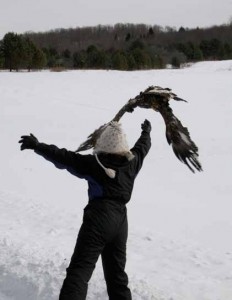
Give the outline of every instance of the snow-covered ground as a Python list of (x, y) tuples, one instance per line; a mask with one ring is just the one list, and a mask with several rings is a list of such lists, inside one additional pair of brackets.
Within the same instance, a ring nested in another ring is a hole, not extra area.
[[(152, 148), (136, 181), (132, 200), (128, 205), (129, 225), (128, 256), (127, 271), (134, 300), (232, 300), (232, 97), (232, 61), (197, 63), (188, 68), (179, 70), (159, 70), (130, 72), (108, 71), (74, 71), (58, 73), (47, 72), (21, 73), (0, 72), (0, 139), (1, 145), (0, 166), (0, 300), (57, 300), (60, 289), (82, 219), (83, 209), (87, 202), (86, 182), (72, 176), (66, 172), (55, 169), (53, 165), (36, 155), (31, 151), (20, 151), (18, 141), (21, 135), (32, 133), (37, 136), (40, 141), (75, 150), (95, 128), (110, 120), (126, 101), (150, 85), (157, 85), (171, 88), (179, 96), (188, 100), (188, 104), (181, 102), (171, 102), (175, 114), (189, 130), (192, 138), (199, 147), (200, 159), (205, 172), (192, 174), (187, 167), (179, 162), (166, 142), (164, 124), (160, 115), (149, 110), (138, 109), (132, 114), (125, 115), (122, 120), (131, 147), (140, 134), (140, 125), (146, 117), (152, 124)], [(88, 300), (107, 300), (107, 295), (100, 260), (89, 285)]]

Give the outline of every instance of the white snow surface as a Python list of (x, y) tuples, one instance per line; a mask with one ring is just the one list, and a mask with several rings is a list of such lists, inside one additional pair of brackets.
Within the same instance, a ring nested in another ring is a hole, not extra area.
[[(171, 101), (171, 106), (175, 114), (189, 130), (192, 138), (199, 147), (200, 160), (203, 166), (204, 172), (194, 174), (183, 164), (179, 162), (166, 141), (164, 123), (160, 115), (150, 110), (136, 109), (134, 113), (123, 116), (122, 122), (131, 147), (140, 135), (140, 125), (146, 117), (152, 124), (152, 147), (136, 180), (132, 198), (128, 205), (129, 230), (127, 271), (134, 300), (232, 300), (232, 114), (232, 61), (197, 63), (188, 68), (177, 70), (158, 70), (129, 72), (111, 71), (72, 71), (57, 73), (45, 71), (41, 72), (0, 72), (0, 130), (1, 134), (0, 181), (0, 300), (53, 300), (57, 299), (75, 243), (77, 234), (82, 221), (83, 209), (87, 203), (87, 186), (86, 182), (56, 168), (50, 163), (30, 150), (21, 151), (18, 142), (21, 135), (32, 133), (41, 141), (74, 150), (82, 143), (93, 130), (112, 119), (116, 113), (127, 101), (149, 86), (154, 85), (171, 88), (179, 97), (186, 99), (188, 103)], [(108, 300), (100, 259), (89, 284), (87, 300)]]

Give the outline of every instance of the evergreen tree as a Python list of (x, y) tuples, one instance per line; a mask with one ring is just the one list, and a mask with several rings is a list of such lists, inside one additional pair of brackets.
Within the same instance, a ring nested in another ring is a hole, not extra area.
[(211, 39), (210, 42), (211, 57), (212, 59), (216, 59), (221, 56), (223, 55), (223, 46), (220, 40), (215, 38), (213, 39)]
[(31, 68), (40, 68), (44, 66), (46, 62), (45, 57), (42, 51), (38, 49), (32, 41), (27, 37), (13, 33), (7, 33), (4, 37), (1, 43), (0, 50), (2, 54), (3, 59), (4, 63), (3, 67), (10, 69), (10, 71), (14, 70), (25, 69), (31, 70)]
[(65, 49), (62, 53), (62, 57), (64, 57), (66, 59), (70, 59), (71, 57), (71, 53), (69, 49)]
[(34, 49), (32, 63), (32, 68), (35, 69), (39, 69), (43, 68), (46, 64), (47, 60), (46, 61), (46, 56), (42, 50), (35, 47)]
[(154, 31), (152, 27), (150, 27), (148, 31), (148, 36), (153, 36), (154, 35)]
[(19, 69), (21, 64), (22, 64), (23, 51), (23, 47), (22, 40), (20, 36), (14, 33), (7, 33), (4, 37), (2, 41), (1, 48), (1, 52), (3, 53), (4, 61), (4, 67), (12, 71), (13, 69), (17, 70)]
[(29, 38), (25, 38), (24, 40), (23, 47), (23, 68), (27, 68), (29, 72), (33, 67), (33, 64), (34, 54), (36, 47)]
[(225, 43), (224, 44), (224, 58), (227, 59), (232, 59), (232, 45), (231, 45), (227, 42)]
[(186, 29), (185, 31), (185, 28), (181, 26), (178, 31), (180, 33), (185, 33)]
[(47, 65), (49, 68), (56, 67), (58, 64), (59, 66), (59, 61), (60, 57), (57, 50), (53, 47), (48, 47), (50, 48), (44, 48), (42, 49), (44, 53), (46, 56)]
[(0, 68), (2, 69), (4, 66), (4, 55), (2, 49), (2, 41), (0, 41)]
[(73, 57), (73, 67), (78, 69), (82, 69), (86, 67), (86, 60), (87, 56), (85, 51), (80, 51), (78, 52), (74, 52)]
[(165, 63), (164, 58), (160, 55), (158, 53), (154, 59), (153, 64), (154, 68), (161, 69), (165, 68)]
[(205, 59), (206, 59), (210, 58), (211, 54), (211, 49), (210, 42), (207, 40), (202, 40), (200, 43), (200, 48), (202, 52), (204, 60)]
[(136, 69), (136, 62), (134, 57), (132, 53), (131, 55), (130, 51), (127, 55), (127, 60), (128, 70), (132, 70)]
[(64, 49), (66, 50), (62, 51), (61, 56), (61, 58), (63, 62), (62, 62), (64, 67), (68, 68), (72, 68), (73, 66), (73, 58), (70, 50), (68, 49)]
[(0, 68), (1, 70), (4, 66), (4, 57), (0, 55)]
[(96, 46), (92, 45), (88, 47), (86, 52), (87, 54), (86, 63), (88, 68), (94, 68), (92, 69), (104, 68), (105, 66), (106, 60), (106, 56), (104, 51), (99, 50)]
[(136, 49), (144, 49), (145, 47), (144, 43), (139, 39), (135, 40), (135, 41), (131, 43), (129, 50), (133, 50), (132, 51)]
[(112, 68), (118, 70), (127, 70), (128, 68), (127, 59), (125, 53), (121, 51), (117, 51), (113, 54), (112, 59)]
[(148, 69), (152, 67), (152, 61), (149, 55), (144, 49), (137, 48), (129, 52), (133, 55), (136, 65), (136, 69)]
[(194, 44), (193, 47), (193, 58), (192, 56), (193, 61), (201, 61), (203, 59), (203, 55), (201, 50), (199, 46)]

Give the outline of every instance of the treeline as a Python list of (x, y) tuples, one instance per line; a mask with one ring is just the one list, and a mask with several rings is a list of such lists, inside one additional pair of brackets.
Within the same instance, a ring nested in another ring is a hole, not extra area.
[(143, 42), (139, 41), (134, 41), (127, 50), (119, 49), (118, 50), (112, 49), (107, 49), (105, 50), (95, 45), (91, 45), (86, 48), (88, 49), (73, 52), (72, 54), (68, 48), (60, 53), (53, 47), (49, 48), (43, 48), (43, 50), (46, 54), (47, 58), (47, 63), (49, 68), (60, 67), (79, 69), (104, 69), (127, 70), (149, 69), (154, 68), (165, 68), (164, 61), (160, 55), (154, 52), (150, 51)]
[[(31, 43), (36, 51), (40, 51), (40, 65), (35, 63), (35, 56), (30, 55), (29, 63), (26, 69), (42, 67), (50, 68), (101, 69), (136, 70), (142, 69), (163, 68), (168, 64), (178, 68), (184, 63), (193, 62), (204, 60), (219, 60), (232, 59), (232, 24), (202, 28), (189, 29), (182, 27), (178, 29), (167, 27), (163, 28), (159, 26), (149, 26), (142, 24), (118, 24), (114, 26), (102, 26), (65, 29), (59, 29), (43, 33), (28, 33), (21, 36), (16, 36), (28, 44)], [(19, 59), (12, 58), (3, 51), (7, 40), (11, 39), (14, 34), (9, 32), (0, 43), (0, 66), (10, 68), (10, 61), (17, 62), (17, 68), (25, 66), (26, 57), (28, 57), (28, 47), (22, 47), (24, 55)], [(17, 42), (11, 42), (15, 45)]]

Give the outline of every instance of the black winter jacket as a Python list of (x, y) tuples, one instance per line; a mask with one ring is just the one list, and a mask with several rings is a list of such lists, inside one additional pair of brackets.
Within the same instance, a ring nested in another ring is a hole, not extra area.
[(143, 161), (151, 146), (150, 134), (144, 131), (143, 130), (140, 137), (131, 150), (135, 157), (130, 161), (125, 157), (113, 154), (99, 154), (98, 157), (101, 162), (105, 167), (113, 169), (116, 171), (116, 177), (112, 179), (107, 175), (103, 169), (98, 163), (94, 155), (83, 155), (64, 149), (60, 149), (54, 145), (48, 145), (44, 143), (39, 143), (36, 147), (35, 152), (51, 162), (59, 169), (65, 169), (75, 176), (88, 180), (88, 188), (89, 201), (100, 199), (111, 200), (126, 204), (130, 200), (135, 178), (142, 166)]

